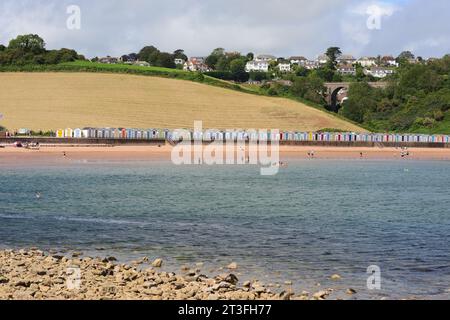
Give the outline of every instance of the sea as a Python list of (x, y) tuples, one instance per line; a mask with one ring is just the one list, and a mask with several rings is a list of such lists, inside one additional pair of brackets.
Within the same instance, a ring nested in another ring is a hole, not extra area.
[[(334, 288), (333, 299), (450, 299), (450, 162), (425, 161), (317, 160), (292, 160), (274, 176), (261, 176), (259, 167), (250, 165), (230, 166), (177, 166), (165, 161), (76, 161), (57, 166), (0, 164), (0, 248), (37, 248), (62, 252), (81, 251), (84, 255), (104, 257), (115, 256), (119, 261), (128, 262), (144, 257), (164, 259), (163, 270), (179, 273), (181, 266), (202, 265), (201, 272), (209, 276), (228, 272), (226, 266), (235, 261), (239, 268), (233, 271), (241, 281), (258, 279), (276, 291), (288, 287), (297, 292), (314, 292), (328, 288)], [(345, 293), (351, 287), (357, 294), (350, 296)], [(340, 280), (331, 280), (333, 274), (339, 274)]]

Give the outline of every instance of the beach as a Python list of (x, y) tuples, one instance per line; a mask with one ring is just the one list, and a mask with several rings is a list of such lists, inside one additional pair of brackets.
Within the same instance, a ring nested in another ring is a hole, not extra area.
[[(295, 294), (288, 283), (282, 288), (278, 288), (278, 293), (274, 292), (264, 284), (258, 280), (242, 282), (231, 272), (239, 267), (234, 264), (229, 265), (223, 274), (210, 278), (202, 274), (202, 263), (197, 264), (193, 269), (186, 267), (182, 268), (181, 274), (161, 271), (164, 262), (161, 258), (151, 261), (145, 257), (130, 264), (124, 264), (118, 263), (115, 257), (96, 258), (92, 257), (84, 257), (78, 252), (74, 252), (68, 256), (46, 253), (35, 248), (27, 250), (0, 250), (0, 300), (7, 300), (154, 300), (325, 300), (334, 290), (330, 288), (313, 293), (305, 292)], [(346, 294), (351, 295), (355, 293), (353, 289), (348, 289)]]
[[(63, 164), (69, 161), (153, 161), (170, 161), (173, 147), (167, 144), (160, 146), (82, 146), (61, 145), (48, 147), (44, 146), (37, 150), (32, 150), (10, 147), (0, 149), (0, 165), (7, 164), (26, 165), (27, 163), (40, 164)], [(314, 153), (314, 159), (331, 160), (367, 159), (368, 160), (419, 160), (450, 161), (450, 148), (408, 148), (409, 155), (402, 158), (402, 150), (398, 148), (343, 147), (292, 146), (280, 146), (280, 159), (285, 161), (294, 160), (310, 159), (312, 158), (308, 153)]]
[[(260, 176), (260, 166), (176, 166), (171, 161), (172, 146), (65, 146), (41, 146), (40, 151), (9, 147), (0, 149), (0, 265), (0, 299), (325, 299), (448, 299), (448, 251), (441, 241), (448, 235), (448, 194), (444, 188), (449, 178), (449, 149), (408, 149), (409, 156), (401, 157), (403, 150), (392, 148), (300, 147), (280, 146), (281, 161), (285, 163), (276, 176)], [(367, 267), (378, 265), (382, 271), (382, 290), (367, 289)], [(68, 270), (81, 269), (81, 290), (69, 290), (67, 286)], [(162, 259), (161, 267), (152, 266), (157, 259)]]

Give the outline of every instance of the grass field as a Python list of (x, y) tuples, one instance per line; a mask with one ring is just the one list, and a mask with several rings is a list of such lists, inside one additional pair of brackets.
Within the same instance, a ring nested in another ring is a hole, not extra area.
[(365, 130), (325, 112), (288, 99), (259, 96), (189, 81), (123, 74), (85, 73), (39, 73), (0, 73), (0, 112), (3, 116), (0, 125), (12, 130), (20, 128), (26, 128), (34, 130), (52, 130), (69, 127), (125, 127), (148, 128), (192, 128), (194, 120), (202, 120), (205, 128), (242, 128), (294, 130), (319, 130), (325, 128), (333, 128), (351, 131), (365, 131)]

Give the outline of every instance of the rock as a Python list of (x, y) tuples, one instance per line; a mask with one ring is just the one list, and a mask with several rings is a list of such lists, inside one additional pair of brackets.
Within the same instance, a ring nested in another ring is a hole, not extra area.
[(79, 257), (83, 254), (80, 252), (73, 252), (72, 255), (73, 258)]
[(163, 261), (162, 259), (156, 259), (152, 262), (152, 266), (156, 268), (158, 268), (162, 267)]
[(226, 267), (231, 270), (236, 270), (238, 267), (237, 263), (233, 262), (231, 263)]
[(243, 287), (248, 288), (252, 287), (251, 286), (251, 282), (250, 281), (246, 281), (243, 283)]
[(17, 287), (23, 287), (27, 288), (30, 287), (31, 283), (31, 281), (27, 280), (20, 280), (15, 283), (16, 288)]
[(286, 292), (284, 291), (279, 294), (279, 298), (282, 300), (290, 300), (290, 299), (294, 294), (294, 293), (290, 291)]
[(285, 281), (285, 285), (289, 285), (289, 286), (293, 284), (292, 281)]
[(9, 282), (9, 279), (5, 277), (1, 276), (0, 277), (0, 284), (5, 284)]
[(341, 276), (337, 274), (335, 274), (331, 276), (331, 280), (332, 280), (336, 281), (341, 279)]
[(358, 293), (357, 292), (357, 291), (351, 288), (349, 288), (348, 290), (347, 288), (346, 294), (351, 295)]
[(37, 275), (42, 276), (46, 275), (47, 273), (47, 271), (43, 270), (37, 270), (36, 273)]
[(329, 292), (323, 290), (318, 292), (314, 294), (313, 293), (313, 298), (317, 300), (323, 300), (327, 298), (329, 296)]
[(105, 263), (110, 262), (116, 262), (117, 260), (117, 258), (113, 256), (109, 256), (111, 257), (107, 257), (101, 261)]
[(239, 279), (233, 274), (227, 274), (229, 275), (224, 275), (222, 279), (224, 281), (231, 284), (236, 285), (239, 281)]

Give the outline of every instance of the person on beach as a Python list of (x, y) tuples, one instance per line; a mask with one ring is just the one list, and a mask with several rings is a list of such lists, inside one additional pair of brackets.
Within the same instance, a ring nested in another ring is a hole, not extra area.
[(64, 150), (63, 152), (63, 157), (66, 158), (67, 156), (66, 152)]
[(360, 157), (362, 160), (363, 156), (363, 152), (360, 152)]

